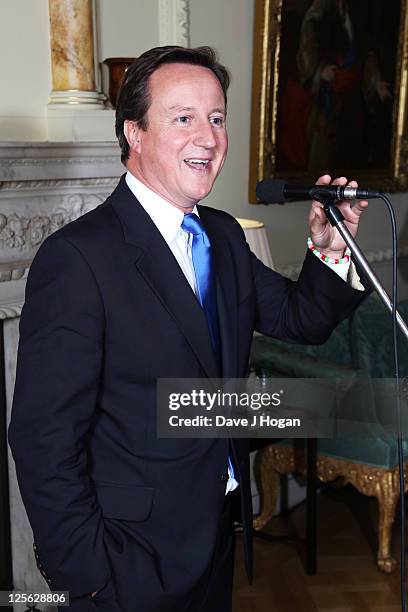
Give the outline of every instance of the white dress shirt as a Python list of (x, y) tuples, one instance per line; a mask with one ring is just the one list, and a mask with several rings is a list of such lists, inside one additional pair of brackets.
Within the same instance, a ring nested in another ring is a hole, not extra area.
[[(152, 220), (169, 247), (183, 272), (193, 291), (197, 296), (197, 291), (195, 275), (192, 258), (192, 234), (183, 230), (181, 226), (184, 216), (183, 212), (154, 192), (135, 177), (128, 171), (126, 175), (126, 181), (128, 186)], [(199, 216), (196, 205), (192, 212)]]

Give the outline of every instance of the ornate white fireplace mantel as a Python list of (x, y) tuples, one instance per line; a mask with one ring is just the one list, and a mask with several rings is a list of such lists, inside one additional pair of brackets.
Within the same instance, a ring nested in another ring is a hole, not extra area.
[[(82, 143), (0, 143), (0, 317), (3, 321), (6, 407), (6, 419), (9, 423), (14, 385), (18, 339), (18, 323), (23, 303), (27, 273), (34, 256), (43, 241), (54, 231), (100, 204), (111, 193), (124, 169), (120, 162), (120, 152), (117, 144), (112, 142)], [(11, 539), (14, 588), (33, 591), (45, 590), (46, 585), (35, 566), (32, 550), (32, 534), (19, 494), (12, 456), (8, 455), (11, 528)]]
[(33, 258), (40, 245), (49, 234), (101, 203), (112, 190), (124, 169), (121, 165), (118, 146), (113, 142), (96, 143), (46, 143), (42, 144), (18, 143), (0, 143), (0, 318), (18, 317), (23, 300), (26, 273)]

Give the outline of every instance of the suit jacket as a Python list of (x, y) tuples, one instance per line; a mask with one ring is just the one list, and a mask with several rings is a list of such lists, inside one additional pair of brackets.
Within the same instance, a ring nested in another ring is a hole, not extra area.
[[(165, 241), (122, 178), (118, 186), (104, 204), (50, 236), (40, 248), (30, 270), (21, 322), (16, 384), (9, 438), (15, 460), (20, 489), (34, 533), (39, 563), (53, 590), (69, 590), (71, 598), (80, 598), (102, 587), (101, 597), (114, 586), (123, 610), (193, 610), (191, 599), (204, 583), (214, 546), (218, 519), (224, 502), (229, 441), (225, 439), (157, 439), (156, 434), (156, 379), (161, 378), (190, 378), (217, 377), (218, 373), (203, 311)], [(310, 253), (296, 284), (265, 267), (250, 251), (236, 219), (223, 212), (200, 205), (199, 212), (213, 246), (222, 350), (223, 377), (246, 377), (253, 329), (291, 342), (322, 343), (334, 326), (348, 315), (365, 294), (352, 289)], [(252, 572), (250, 495), (247, 440), (230, 441), (240, 484), (248, 575)]]

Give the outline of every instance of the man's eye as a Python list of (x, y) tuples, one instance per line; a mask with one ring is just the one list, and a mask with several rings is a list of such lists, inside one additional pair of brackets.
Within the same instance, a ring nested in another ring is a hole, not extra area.
[(191, 120), (192, 119), (188, 116), (180, 116), (179, 118), (178, 116), (176, 121), (181, 124), (188, 124)]
[(210, 120), (212, 124), (218, 126), (222, 126), (224, 123), (224, 118), (222, 117), (212, 117)]

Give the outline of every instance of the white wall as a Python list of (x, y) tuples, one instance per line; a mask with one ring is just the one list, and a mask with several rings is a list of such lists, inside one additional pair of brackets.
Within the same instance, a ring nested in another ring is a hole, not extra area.
[(227, 122), (229, 133), (229, 151), (227, 161), (214, 189), (207, 200), (208, 204), (219, 205), (236, 216), (250, 216), (252, 212), (247, 203), (249, 164), (250, 121), (253, 23), (254, 3), (250, 0), (225, 0), (221, 2), (217, 0), (190, 0), (190, 46), (209, 45), (218, 49), (220, 59), (230, 70), (232, 78), (228, 98), (228, 113)]
[(19, 115), (27, 116), (44, 115), (51, 81), (50, 71), (48, 5), (47, 0), (37, 0), (33, 2), (25, 0), (14, 0), (10, 2), (2, 1), (0, 15), (0, 39), (1, 79), (0, 116)]
[[(16, 0), (8, 1), (2, 0), (0, 12), (0, 59), (1, 73), (0, 82), (0, 140), (41, 140), (44, 133), (44, 121), (51, 83), (49, 28), (47, 0)], [(14, 117), (19, 117), (21, 121), (16, 121)]]
[(99, 55), (101, 62), (108, 57), (133, 57), (139, 55), (144, 51), (158, 44), (159, 29), (158, 24), (158, 2), (154, 0), (96, 0), (96, 11), (99, 34)]
[[(98, 37), (97, 43), (100, 62), (110, 57), (136, 57), (146, 50), (159, 44), (159, 26), (158, 21), (159, 17), (158, 4), (157, 0), (95, 0)], [(102, 67), (103, 88), (106, 93), (108, 88), (106, 67)]]

